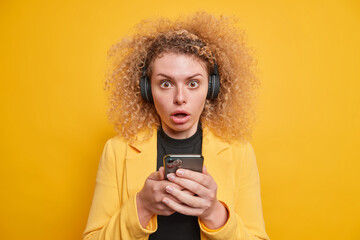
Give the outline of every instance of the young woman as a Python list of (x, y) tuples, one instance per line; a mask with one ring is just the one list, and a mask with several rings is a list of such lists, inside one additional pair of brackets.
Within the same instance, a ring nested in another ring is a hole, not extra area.
[[(200, 12), (186, 18), (173, 21), (163, 19), (141, 22), (135, 34), (129, 39), (125, 39), (110, 50), (114, 65), (107, 81), (107, 88), (110, 93), (110, 116), (119, 135), (110, 139), (106, 144), (99, 164), (93, 201), (83, 239), (269, 239), (265, 231), (261, 202), (259, 176), (254, 153), (250, 143), (246, 141), (250, 133), (252, 91), (257, 82), (253, 74), (253, 62), (243, 41), (243, 36), (229, 19)], [(202, 173), (182, 169), (170, 174), (164, 180), (163, 157), (167, 154), (202, 154), (204, 158), (204, 165)]]

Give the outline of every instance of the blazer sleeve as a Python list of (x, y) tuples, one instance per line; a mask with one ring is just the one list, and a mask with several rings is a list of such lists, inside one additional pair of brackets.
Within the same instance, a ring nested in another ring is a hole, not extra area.
[(124, 160), (126, 143), (122, 143), (113, 139), (107, 140), (99, 164), (96, 179), (95, 190), (86, 228), (83, 234), (83, 240), (107, 240), (120, 239), (124, 240), (129, 239), (147, 239), (150, 234), (156, 231), (157, 227), (157, 223), (156, 218), (151, 220), (146, 228), (142, 227), (138, 219), (136, 200), (136, 196), (125, 196), (126, 199), (121, 199), (122, 187), (122, 183), (124, 168)]
[(265, 231), (265, 225), (263, 217), (260, 190), (260, 180), (254, 151), (250, 143), (242, 144), (235, 144), (233, 152), (235, 171), (234, 170), (235, 190), (236, 188), (234, 207), (230, 207), (226, 203), (222, 202), (223, 205), (227, 208), (229, 216), (225, 225), (217, 231), (210, 231), (201, 224), (200, 225), (202, 232), (208, 239), (219, 240), (231, 239), (242, 240), (269, 240), (269, 238)]

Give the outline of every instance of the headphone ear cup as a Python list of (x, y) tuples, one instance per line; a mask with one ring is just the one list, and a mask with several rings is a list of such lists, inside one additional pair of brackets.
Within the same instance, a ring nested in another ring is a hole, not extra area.
[(209, 75), (209, 83), (208, 88), (207, 99), (215, 99), (219, 95), (220, 85), (220, 79), (218, 74), (213, 74)]
[(212, 93), (213, 79), (212, 74), (209, 75), (208, 88), (207, 97), (205, 98), (209, 99), (212, 99)]
[(214, 78), (213, 84), (212, 88), (213, 86), (213, 94), (212, 98), (214, 99), (218, 97), (220, 89), (220, 78), (218, 74), (214, 74), (213, 77), (214, 75), (213, 79)]
[(147, 76), (142, 76), (140, 80), (140, 89), (141, 95), (144, 101), (150, 102), (154, 102), (153, 101), (151, 90), (151, 87), (150, 82)]

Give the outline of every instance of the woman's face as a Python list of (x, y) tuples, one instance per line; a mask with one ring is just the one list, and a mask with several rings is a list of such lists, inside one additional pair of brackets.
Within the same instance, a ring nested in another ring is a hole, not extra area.
[(200, 60), (189, 55), (172, 53), (164, 53), (155, 59), (152, 66), (151, 85), (155, 108), (161, 119), (162, 127), (166, 134), (170, 137), (180, 139), (187, 138), (195, 134), (200, 116), (204, 108), (208, 87), (208, 72), (204, 63)]

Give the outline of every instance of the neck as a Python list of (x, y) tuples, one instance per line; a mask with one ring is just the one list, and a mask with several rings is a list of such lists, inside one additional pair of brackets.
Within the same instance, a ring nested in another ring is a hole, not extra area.
[(193, 127), (184, 131), (176, 131), (170, 128), (164, 124), (161, 126), (166, 135), (172, 138), (177, 139), (185, 139), (190, 137), (194, 135), (196, 132), (197, 131), (199, 122), (197, 122)]

